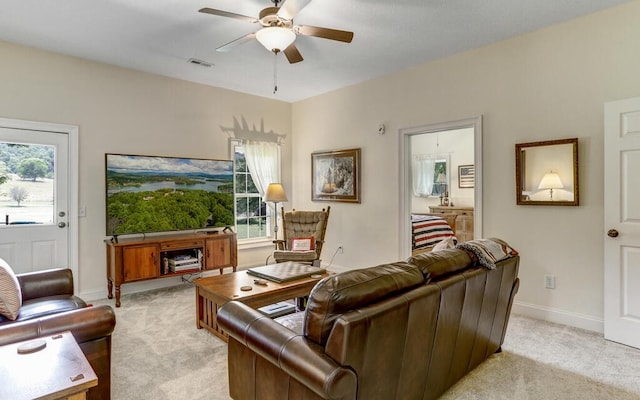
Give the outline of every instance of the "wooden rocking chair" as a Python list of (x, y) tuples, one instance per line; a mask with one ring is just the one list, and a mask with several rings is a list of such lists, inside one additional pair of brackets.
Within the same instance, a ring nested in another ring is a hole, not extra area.
[(296, 211), (295, 209), (285, 212), (284, 207), (281, 209), (282, 213), (284, 239), (273, 241), (276, 245), (276, 249), (273, 254), (275, 261), (279, 263), (290, 261), (292, 262), (307, 263), (318, 266), (320, 266), (320, 258), (330, 210), (330, 206), (320, 211)]

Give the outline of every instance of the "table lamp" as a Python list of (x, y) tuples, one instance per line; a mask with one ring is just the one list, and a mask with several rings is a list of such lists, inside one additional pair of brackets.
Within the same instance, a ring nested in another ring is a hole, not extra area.
[(274, 203), (274, 217), (274, 234), (275, 240), (278, 240), (277, 235), (278, 230), (277, 219), (278, 221), (277, 212), (277, 204), (280, 202), (287, 202), (288, 200), (285, 192), (283, 187), (281, 183), (269, 183), (265, 196), (265, 201), (272, 202)]

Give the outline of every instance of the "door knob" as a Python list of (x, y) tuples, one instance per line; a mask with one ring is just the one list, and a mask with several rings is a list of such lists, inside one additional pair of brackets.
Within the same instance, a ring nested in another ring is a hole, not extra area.
[(609, 229), (607, 233), (608, 236), (614, 238), (618, 236), (619, 234), (619, 232), (615, 229)]
[(63, 228), (66, 227), (66, 223), (64, 222), (59, 222), (58, 225), (59, 228)]

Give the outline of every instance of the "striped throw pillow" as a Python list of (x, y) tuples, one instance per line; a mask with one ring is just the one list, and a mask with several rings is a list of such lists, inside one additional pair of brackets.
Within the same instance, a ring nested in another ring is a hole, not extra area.
[(18, 317), (20, 308), (22, 304), (22, 296), (18, 280), (12, 269), (4, 260), (0, 258), (0, 315), (1, 315), (11, 320), (15, 320)]

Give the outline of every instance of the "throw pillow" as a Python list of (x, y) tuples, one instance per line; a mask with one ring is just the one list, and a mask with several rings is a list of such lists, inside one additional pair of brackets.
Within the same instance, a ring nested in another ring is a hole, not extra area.
[(455, 248), (457, 241), (457, 240), (454, 235), (444, 239), (439, 242), (433, 247), (432, 251), (437, 251), (447, 249)]
[(0, 315), (14, 321), (18, 316), (20, 308), (22, 304), (22, 296), (18, 280), (12, 269), (4, 260), (0, 258)]
[(291, 250), (294, 251), (305, 251), (314, 250), (314, 245), (315, 239), (312, 237), (309, 237), (305, 238), (293, 238), (291, 241)]

